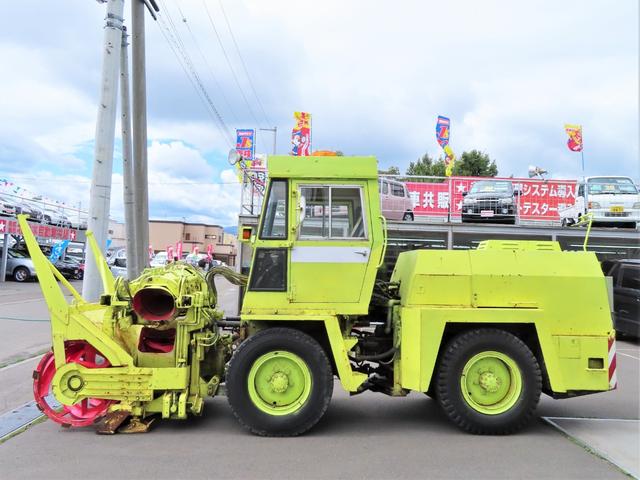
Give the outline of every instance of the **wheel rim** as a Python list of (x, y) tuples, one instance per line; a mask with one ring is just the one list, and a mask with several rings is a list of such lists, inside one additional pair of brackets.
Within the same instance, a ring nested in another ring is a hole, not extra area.
[[(63, 425), (78, 427), (90, 425), (105, 414), (110, 406), (115, 402), (110, 400), (91, 398), (86, 398), (73, 405), (68, 405), (59, 406), (52, 395), (52, 381), (56, 371), (53, 352), (47, 352), (40, 361), (34, 373), (34, 381), (33, 385), (34, 397), (40, 410), (52, 420)], [(65, 342), (65, 351), (67, 364), (73, 362), (88, 368), (106, 368), (110, 366), (109, 361), (101, 355), (95, 348), (83, 341)]]
[(518, 400), (522, 391), (522, 374), (515, 361), (503, 353), (492, 351), (486, 351), (477, 354), (467, 361), (463, 369), (460, 382), (461, 390), (465, 401), (473, 409), (483, 414), (494, 415), (504, 413), (514, 406)]
[(27, 276), (27, 275), (24, 269), (17, 269), (15, 273), (15, 279), (18, 281), (22, 281), (26, 280)]
[(301, 409), (309, 398), (312, 387), (311, 373), (305, 361), (293, 353), (284, 351), (273, 351), (259, 357), (254, 363), (249, 373), (248, 380), (248, 387), (250, 399), (259, 410), (271, 415), (288, 415)]

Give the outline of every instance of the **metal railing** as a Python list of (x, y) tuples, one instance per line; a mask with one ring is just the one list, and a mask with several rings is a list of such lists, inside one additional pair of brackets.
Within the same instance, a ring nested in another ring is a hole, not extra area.
[[(560, 223), (559, 211), (575, 203), (576, 180), (544, 180), (521, 178), (411, 176), (405, 175), (380, 175), (382, 211), (388, 219), (402, 219), (407, 204), (411, 207), (414, 221), (434, 223), (449, 222), (468, 222), (556, 225)], [(258, 215), (261, 208), (266, 180), (266, 172), (262, 170), (250, 171), (245, 172), (242, 184), (241, 215)], [(490, 191), (484, 193), (477, 200), (465, 193), (471, 191), (474, 184), (481, 181), (490, 181), (510, 184), (510, 189), (518, 193), (513, 195), (491, 195)], [(404, 185), (404, 189), (392, 188), (398, 182)], [(386, 193), (381, 183), (388, 179)], [(256, 183), (255, 178), (260, 179), (261, 185)]]

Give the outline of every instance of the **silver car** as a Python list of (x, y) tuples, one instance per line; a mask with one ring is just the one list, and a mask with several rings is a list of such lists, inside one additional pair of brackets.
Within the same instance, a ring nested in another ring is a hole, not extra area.
[[(12, 277), (16, 282), (25, 282), (36, 277), (36, 270), (30, 257), (19, 251), (9, 248), (7, 258), (7, 263), (6, 276)], [(2, 257), (3, 247), (0, 247), (0, 263)]]
[(16, 214), (16, 203), (11, 199), (7, 197), (0, 195), (0, 215), (7, 215), (12, 216)]

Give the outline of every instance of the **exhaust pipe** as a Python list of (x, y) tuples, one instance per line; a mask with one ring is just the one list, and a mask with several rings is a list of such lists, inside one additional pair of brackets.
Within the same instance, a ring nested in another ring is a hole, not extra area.
[(176, 311), (175, 297), (166, 290), (161, 288), (144, 288), (135, 293), (133, 300), (133, 308), (136, 314), (143, 319), (152, 322), (169, 320), (173, 317)]

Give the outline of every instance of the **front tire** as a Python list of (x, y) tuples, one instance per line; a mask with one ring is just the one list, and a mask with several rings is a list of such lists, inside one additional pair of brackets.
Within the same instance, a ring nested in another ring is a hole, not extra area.
[(539, 400), (542, 384), (541, 370), (535, 357), (527, 345), (514, 335), (502, 330), (486, 328), (473, 330), (454, 337), (446, 347), (440, 362), (437, 374), (436, 391), (438, 401), (448, 418), (461, 429), (470, 433), (501, 435), (515, 433), (527, 425), (531, 419)]
[(30, 273), (28, 269), (24, 267), (18, 267), (14, 270), (13, 275), (13, 279), (17, 282), (23, 283), (24, 282), (28, 281), (30, 277)]
[(305, 333), (289, 328), (269, 328), (250, 337), (240, 345), (230, 361), (226, 377), (227, 397), (232, 410), (241, 425), (256, 435), (265, 436), (296, 436), (308, 431), (322, 418), (330, 402), (333, 389), (333, 374), (327, 355), (317, 341)]
[(414, 221), (414, 214), (410, 212), (405, 212), (404, 216), (403, 217), (403, 221)]

